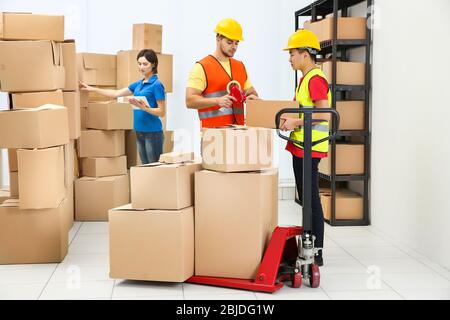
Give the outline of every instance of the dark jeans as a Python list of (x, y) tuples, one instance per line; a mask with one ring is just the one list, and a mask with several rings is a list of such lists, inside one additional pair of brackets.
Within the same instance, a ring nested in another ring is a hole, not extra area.
[(137, 146), (138, 150), (141, 160), (142, 164), (147, 164), (160, 161), (158, 160), (163, 151), (164, 138), (163, 131), (157, 132), (136, 132), (137, 140)]
[[(324, 221), (323, 212), (320, 200), (319, 192), (318, 179), (318, 165), (321, 159), (317, 158), (312, 158), (312, 197), (311, 201), (312, 207), (312, 234), (316, 237), (315, 244), (315, 248), (323, 248), (324, 234)], [(297, 189), (299, 196), (303, 195), (302, 194), (303, 176), (303, 158), (299, 158), (293, 155), (293, 166)]]

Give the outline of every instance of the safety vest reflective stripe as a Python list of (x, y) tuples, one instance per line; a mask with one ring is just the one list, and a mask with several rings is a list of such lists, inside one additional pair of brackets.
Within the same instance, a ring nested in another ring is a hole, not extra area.
[(205, 94), (202, 96), (205, 98), (210, 98), (221, 97), (226, 95), (229, 93), (226, 91), (220, 91), (216, 92)]
[[(317, 124), (312, 126), (312, 130), (315, 130), (324, 132), (329, 133), (329, 126), (327, 124), (321, 123), (322, 124)], [(304, 108), (314, 108), (314, 106), (301, 106)]]
[(213, 118), (215, 117), (228, 115), (239, 114), (244, 114), (244, 110), (241, 108), (219, 108), (221, 109), (211, 111), (201, 112), (200, 111), (199, 116), (201, 120), (209, 118)]

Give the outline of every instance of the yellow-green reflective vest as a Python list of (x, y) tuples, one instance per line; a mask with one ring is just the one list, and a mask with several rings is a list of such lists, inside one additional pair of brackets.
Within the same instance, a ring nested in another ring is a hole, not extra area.
[[(301, 84), (297, 89), (296, 96), (296, 101), (299, 102), (300, 106), (304, 108), (313, 108), (314, 104), (310, 96), (309, 91), (309, 82), (311, 78), (317, 75), (322, 77), (326, 80), (326, 77), (322, 70), (315, 68), (308, 72), (304, 77)], [(328, 122), (324, 121), (326, 122), (314, 123), (312, 127), (312, 140), (313, 142), (324, 138), (329, 136), (329, 129)], [(293, 131), (290, 136), (292, 139), (303, 142), (304, 136), (304, 130), (302, 125), (302, 127)], [(325, 141), (312, 147), (312, 151), (319, 152), (328, 152), (328, 141)], [(331, 106), (331, 93), (328, 89), (328, 105)], [(298, 144), (295, 144), (297, 147), (304, 148)], [(303, 114), (299, 114), (300, 118), (303, 118)]]

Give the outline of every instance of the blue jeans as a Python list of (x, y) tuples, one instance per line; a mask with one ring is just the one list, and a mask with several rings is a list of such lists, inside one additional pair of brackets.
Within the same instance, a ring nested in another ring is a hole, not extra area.
[(138, 150), (141, 160), (142, 164), (147, 164), (160, 161), (158, 160), (163, 151), (164, 138), (163, 131), (157, 132), (136, 132), (137, 140), (137, 146)]

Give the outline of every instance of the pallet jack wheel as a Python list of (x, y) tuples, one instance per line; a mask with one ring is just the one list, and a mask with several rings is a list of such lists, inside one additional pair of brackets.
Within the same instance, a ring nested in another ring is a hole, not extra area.
[(320, 284), (320, 274), (319, 267), (315, 264), (311, 264), (310, 267), (310, 280), (309, 278), (310, 287), (314, 288), (318, 288)]
[(300, 288), (302, 284), (302, 276), (301, 272), (295, 272), (292, 278), (292, 287), (295, 288)]

